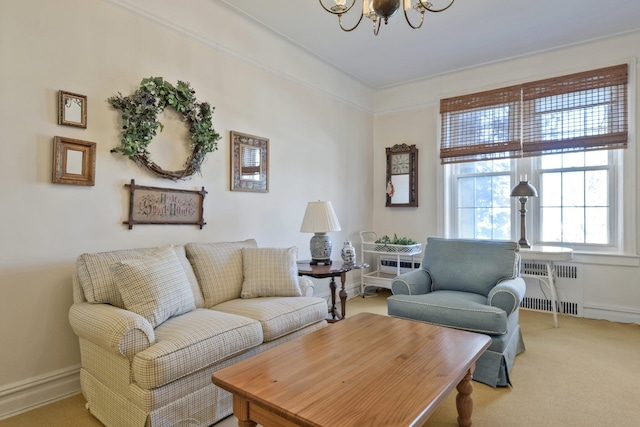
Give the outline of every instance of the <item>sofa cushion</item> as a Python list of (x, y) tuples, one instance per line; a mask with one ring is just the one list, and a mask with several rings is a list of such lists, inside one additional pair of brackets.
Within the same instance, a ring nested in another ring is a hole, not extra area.
[[(110, 266), (116, 262), (145, 256), (157, 250), (159, 247), (121, 250), (97, 253), (86, 253), (79, 256), (76, 262), (76, 267), (79, 281), (86, 300), (91, 303), (104, 303), (113, 305), (120, 308), (125, 308), (124, 303), (114, 281)], [(189, 281), (195, 301), (197, 307), (202, 307), (204, 302), (197, 280), (191, 265), (185, 254), (185, 250), (183, 246), (174, 245), (173, 248), (181, 263)]]
[(262, 343), (263, 337), (260, 323), (249, 318), (207, 309), (197, 309), (186, 314), (169, 319), (155, 330), (156, 342), (152, 346), (136, 355), (133, 361), (133, 378), (142, 389), (154, 389), (214, 364), (237, 355)]
[(256, 240), (250, 239), (244, 241), (234, 242), (204, 243), (190, 243), (185, 245), (187, 258), (191, 261), (194, 271), (203, 293), (205, 307), (210, 307), (216, 304), (240, 297), (243, 281), (242, 247), (257, 247)]
[(145, 317), (154, 328), (161, 324), (171, 317), (186, 313), (196, 308), (193, 293), (191, 289), (185, 272), (172, 246), (168, 246), (159, 249), (146, 256), (117, 262), (110, 267), (116, 286), (120, 293), (126, 309)]
[(241, 298), (272, 297), (282, 296), (286, 297), (301, 296), (296, 262), (297, 254), (297, 247), (289, 248), (242, 248), (243, 262), (243, 271), (244, 277), (241, 294)]
[(268, 342), (322, 320), (327, 316), (328, 308), (325, 300), (317, 297), (298, 297), (294, 298), (284, 297), (267, 297), (251, 299), (238, 299), (225, 302), (212, 307), (212, 310), (235, 314), (257, 320), (262, 326), (264, 341)]
[(427, 243), (423, 260), (422, 268), (428, 271), (432, 280), (431, 290), (446, 290), (465, 291), (487, 296), (491, 289), (502, 280), (516, 277), (518, 273), (519, 258), (517, 252), (518, 246), (516, 242), (503, 241), (447, 239), (429, 237)]
[(387, 302), (388, 314), (391, 316), (426, 322), (431, 324), (493, 335), (507, 334), (507, 316), (505, 311), (499, 308), (488, 306), (486, 297), (481, 295), (471, 293), (455, 291), (435, 291), (426, 294), (418, 295), (394, 295), (388, 298)]

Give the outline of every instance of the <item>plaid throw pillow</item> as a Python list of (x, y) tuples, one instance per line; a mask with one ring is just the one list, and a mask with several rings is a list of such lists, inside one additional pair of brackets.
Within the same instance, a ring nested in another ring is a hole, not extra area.
[(289, 248), (242, 248), (244, 281), (240, 298), (270, 297), (277, 296), (301, 296), (296, 263), (297, 247)]
[(195, 309), (195, 300), (185, 272), (172, 246), (166, 246), (144, 257), (120, 261), (111, 265), (111, 270), (116, 285), (122, 297), (126, 309), (145, 317), (151, 324), (155, 328), (171, 317), (186, 313)]

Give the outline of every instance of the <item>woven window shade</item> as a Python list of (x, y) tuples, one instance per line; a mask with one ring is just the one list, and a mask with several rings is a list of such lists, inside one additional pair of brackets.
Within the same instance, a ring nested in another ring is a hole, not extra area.
[(627, 98), (628, 66), (624, 64), (525, 84), (522, 91), (524, 116), (522, 136), (523, 146), (523, 156), (534, 156), (567, 152), (606, 149), (626, 148), (628, 139)]
[(615, 66), (478, 93), (445, 99), (440, 101), (441, 125), (441, 145), (440, 156), (442, 164), (486, 160), (599, 149), (626, 148), (628, 139), (627, 122), (627, 100), (628, 66), (624, 64)]
[(500, 89), (440, 100), (440, 111), (442, 116), (441, 143), (440, 157), (442, 164), (516, 157), (520, 156), (521, 149), (519, 138), (520, 104), (520, 87), (514, 86)]

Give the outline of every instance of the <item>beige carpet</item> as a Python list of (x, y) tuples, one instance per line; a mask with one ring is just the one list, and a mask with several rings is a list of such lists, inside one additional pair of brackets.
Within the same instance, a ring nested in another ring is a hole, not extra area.
[[(635, 425), (640, 418), (639, 392), (636, 388), (640, 382), (640, 326), (564, 316), (559, 317), (559, 328), (554, 330), (551, 314), (521, 310), (521, 325), (527, 350), (517, 357), (512, 372), (513, 387), (496, 389), (474, 382), (474, 410), (472, 419), (474, 426), (499, 427), (570, 426), (593, 427)], [(38, 426), (61, 427), (101, 427), (100, 423), (84, 409), (84, 400), (80, 394), (0, 422), (0, 427), (29, 427)], [(386, 314), (386, 291), (381, 291), (378, 296), (364, 298), (356, 297), (347, 302), (347, 316), (364, 311)], [(424, 427), (443, 426), (456, 426), (455, 392), (443, 402)], [(215, 427), (235, 427), (238, 423), (233, 416), (218, 423)]]

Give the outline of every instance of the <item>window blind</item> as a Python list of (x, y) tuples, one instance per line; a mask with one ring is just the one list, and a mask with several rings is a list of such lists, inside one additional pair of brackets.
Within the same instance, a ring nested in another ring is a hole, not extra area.
[(441, 100), (440, 111), (442, 115), (441, 130), (441, 145), (440, 156), (442, 163), (449, 163), (515, 157), (520, 155), (519, 127), (520, 107), (520, 86), (515, 86)]
[(628, 139), (627, 102), (628, 66), (624, 64), (525, 84), (522, 88), (522, 97), (524, 116), (522, 134), (523, 157), (567, 152), (606, 149), (626, 148)]
[(628, 68), (625, 64), (585, 72), (441, 100), (440, 104), (441, 122), (441, 140), (440, 157), (443, 164), (538, 155), (599, 149), (627, 148), (628, 135), (627, 102)]

